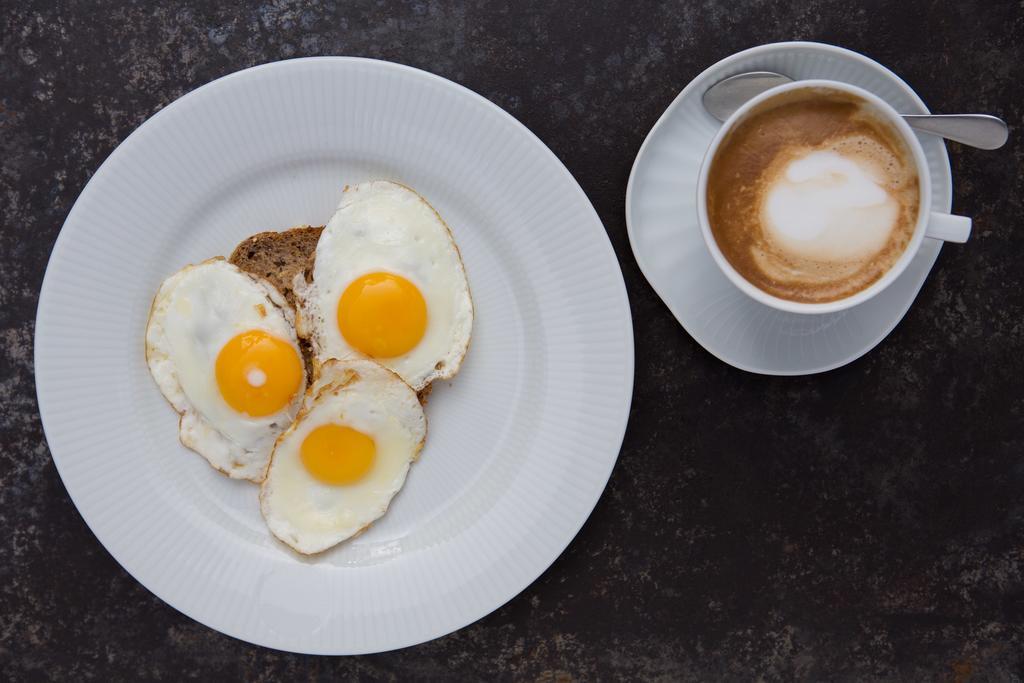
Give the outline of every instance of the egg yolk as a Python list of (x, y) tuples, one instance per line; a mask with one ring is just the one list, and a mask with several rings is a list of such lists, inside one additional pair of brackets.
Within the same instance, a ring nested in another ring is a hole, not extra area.
[(316, 428), (307, 435), (301, 444), (300, 453), (303, 464), (312, 476), (324, 483), (332, 485), (352, 484), (367, 474), (373, 465), (376, 449), (374, 440), (369, 436), (350, 427), (333, 424), (326, 424)]
[(216, 380), (221, 394), (230, 407), (255, 418), (273, 414), (285, 408), (292, 400), (301, 385), (303, 374), (303, 365), (297, 350), (291, 343), (260, 330), (251, 330), (237, 335), (224, 345), (218, 355), (215, 365)]
[(343, 337), (352, 347), (373, 358), (391, 358), (405, 354), (417, 345), (425, 333), (427, 322), (427, 307), (423, 296), (414, 284), (401, 276), (384, 272), (373, 272), (361, 276), (348, 285), (339, 300), (337, 311), (338, 327)]

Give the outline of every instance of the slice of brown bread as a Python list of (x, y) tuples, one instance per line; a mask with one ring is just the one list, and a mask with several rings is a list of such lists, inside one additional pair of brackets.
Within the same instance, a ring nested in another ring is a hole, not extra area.
[(279, 232), (262, 232), (247, 238), (238, 244), (230, 256), (229, 262), (246, 272), (267, 279), (280, 291), (292, 306), (297, 306), (292, 285), (295, 274), (305, 273), (308, 278), (313, 266), (316, 247), (323, 227), (314, 227), (303, 225)]

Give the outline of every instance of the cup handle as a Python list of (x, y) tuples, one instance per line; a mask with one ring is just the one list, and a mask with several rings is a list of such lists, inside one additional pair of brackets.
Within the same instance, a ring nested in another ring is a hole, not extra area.
[(971, 234), (972, 224), (971, 218), (963, 216), (931, 212), (925, 233), (926, 237), (937, 239), (949, 242), (962, 243), (966, 242)]

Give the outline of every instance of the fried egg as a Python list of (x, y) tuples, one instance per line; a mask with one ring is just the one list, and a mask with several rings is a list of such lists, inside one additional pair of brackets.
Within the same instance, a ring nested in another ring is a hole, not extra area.
[(148, 367), (162, 394), (180, 415), (179, 436), (182, 444), (203, 456), (212, 466), (231, 477), (261, 482), (264, 478), (274, 442), (289, 425), (298, 410), (306, 384), (305, 369), (294, 328), (294, 314), (277, 289), (265, 281), (252, 277), (219, 257), (181, 270), (165, 280), (154, 299), (146, 332), (146, 355)]
[(473, 319), (473, 308), (463, 263), (448, 226), (424, 199), (409, 188), (390, 181), (373, 181), (346, 188), (337, 210), (322, 233), (317, 246), (311, 284), (297, 277), (296, 288), (300, 301), (299, 334), (310, 339), (319, 363), (331, 358), (371, 358), (390, 368), (418, 392), (435, 379), (452, 377), (458, 371), (469, 344)]
[(270, 530), (277, 538), (302, 554), (319, 553), (357, 534), (385, 513), (393, 497), (403, 487), (410, 465), (417, 457), (426, 437), (426, 419), (415, 392), (393, 372), (370, 360), (328, 360), (321, 368), (320, 375), (309, 391), (292, 426), (280, 437), (274, 449), (268, 473), (260, 491), (260, 508)]

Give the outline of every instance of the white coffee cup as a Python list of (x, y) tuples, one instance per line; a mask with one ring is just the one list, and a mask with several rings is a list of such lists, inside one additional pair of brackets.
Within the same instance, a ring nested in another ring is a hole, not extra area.
[[(712, 141), (703, 160), (697, 186), (697, 202), (700, 225), (705, 242), (713, 258), (722, 271), (740, 290), (761, 303), (783, 311), (798, 313), (817, 314), (836, 312), (855, 306), (877, 295), (896, 280), (911, 262), (926, 238), (962, 243), (968, 239), (971, 231), (971, 218), (930, 211), (932, 194), (931, 179), (924, 150), (912, 129), (890, 105), (872, 93), (845, 83), (827, 80), (802, 80), (775, 87), (751, 99), (738, 109), (722, 126)], [(707, 185), (711, 163), (725, 137), (758, 105), (783, 93), (802, 89), (827, 89), (851, 94), (869, 103), (878, 116), (889, 123), (903, 138), (912, 155), (919, 182), (919, 204), (918, 217), (912, 237), (900, 258), (882, 277), (867, 287), (845, 298), (825, 303), (806, 303), (787, 300), (765, 292), (744, 278), (728, 261), (717, 244), (709, 222), (707, 208)]]

